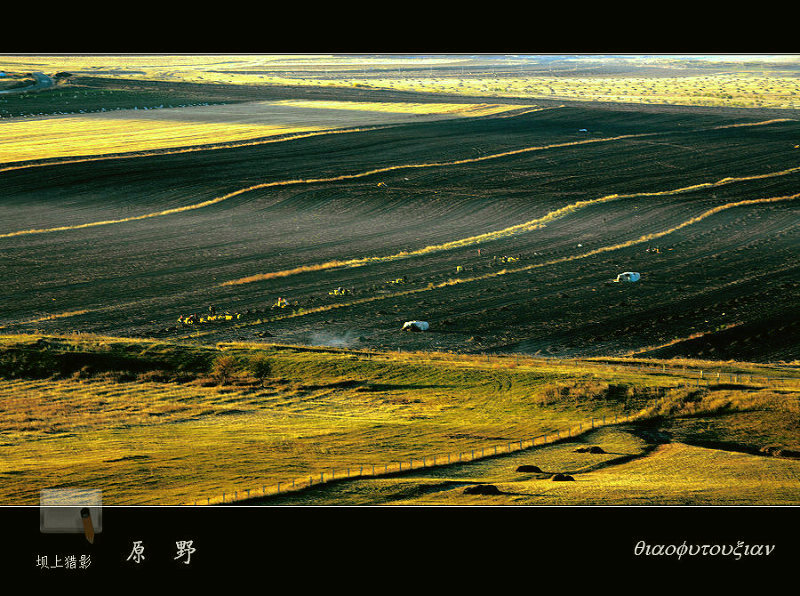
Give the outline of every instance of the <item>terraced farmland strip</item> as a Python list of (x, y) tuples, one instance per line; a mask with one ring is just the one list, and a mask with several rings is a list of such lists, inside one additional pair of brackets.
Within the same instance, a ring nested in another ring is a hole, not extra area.
[[(669, 196), (706, 189), (730, 185), (735, 183), (790, 175), (800, 171), (799, 167), (781, 171), (740, 177), (727, 177), (714, 182), (698, 184), (666, 191), (622, 194), (617, 194), (574, 203), (548, 213), (542, 217), (497, 231), (449, 242), (444, 244), (428, 246), (422, 249), (380, 257), (372, 257), (342, 261), (334, 261), (298, 267), (293, 269), (254, 275), (239, 279), (222, 282), (222, 286), (238, 285), (299, 274), (343, 267), (354, 267), (428, 255), (433, 252), (465, 248), (539, 229), (548, 222), (564, 217), (584, 208), (612, 201), (634, 198)], [(136, 301), (117, 305), (57, 313), (27, 320), (23, 324), (33, 324), (55, 319), (81, 315), (91, 312), (104, 312), (114, 309), (130, 307), (142, 301)]]
[[(218, 197), (190, 205), (130, 217), (91, 222), (69, 226), (22, 230), (0, 234), (0, 238), (12, 237), (22, 235), (49, 233), (123, 223), (171, 215), (204, 208), (253, 191), (267, 188), (288, 186), (302, 184), (314, 184), (345, 181), (367, 177), (382, 173), (394, 172), (408, 169), (435, 168), (475, 163), (550, 149), (619, 141), (626, 139), (639, 138), (657, 135), (664, 133), (643, 133), (639, 134), (630, 134), (598, 139), (589, 139), (524, 148), (471, 158), (448, 161), (401, 165), (378, 168), (358, 173), (321, 178), (313, 178), (262, 183), (230, 192)], [(751, 127), (761, 124), (773, 124), (775, 120), (758, 123), (750, 123)]]
[(715, 182), (703, 183), (666, 191), (647, 192), (623, 194), (616, 194), (574, 203), (550, 212), (542, 217), (500, 230), (436, 245), (427, 246), (421, 249), (380, 257), (372, 257), (342, 261), (333, 261), (300, 267), (288, 270), (259, 274), (225, 282), (221, 285), (236, 285), (261, 281), (308, 272), (345, 267), (356, 267), (386, 261), (391, 261), (425, 255), (434, 252), (479, 245), (485, 242), (505, 238), (539, 229), (548, 222), (563, 217), (583, 208), (621, 199), (651, 197), (669, 196), (741, 182), (789, 175), (800, 171), (800, 166), (777, 172), (739, 177), (727, 177)]
[[(518, 113), (529, 113), (543, 108), (523, 110), (524, 106), (496, 104), (416, 104), (308, 101), (279, 101), (266, 103), (240, 104), (233, 114), (229, 115), (230, 107), (215, 106), (206, 110), (208, 119), (197, 120), (199, 108), (158, 110), (154, 113), (139, 112), (135, 118), (130, 110), (117, 114), (112, 113), (7, 123), (1, 139), (4, 147), (3, 161), (7, 163), (24, 162), (0, 168), (0, 172), (51, 165), (95, 162), (134, 157), (175, 155), (203, 151), (259, 146), (264, 144), (298, 140), (317, 136), (376, 130), (392, 125), (393, 116), (400, 114), (435, 117), (470, 117), (497, 116), (512, 110)], [(371, 120), (387, 120), (386, 124), (377, 123), (357, 125), (363, 118), (356, 114), (344, 128), (335, 116), (344, 110), (350, 113), (384, 113), (383, 118), (367, 118)], [(246, 124), (237, 120), (237, 115), (245, 116)]]
[[(642, 236), (636, 239), (613, 245), (601, 247), (584, 253), (559, 258), (545, 262), (519, 267), (511, 267), (478, 276), (461, 278), (454, 278), (447, 281), (423, 287), (349, 301), (321, 306), (271, 318), (273, 321), (307, 315), (382, 300), (387, 300), (430, 291), (453, 285), (483, 281), (509, 274), (518, 273), (561, 263), (573, 261), (659, 239), (686, 227), (697, 223), (713, 215), (729, 209), (748, 206), (800, 199), (800, 193), (793, 195), (740, 201), (718, 206), (668, 229)], [(187, 337), (200, 337), (214, 332), (206, 332), (198, 331)], [(237, 327), (247, 326), (247, 323), (240, 323)]]

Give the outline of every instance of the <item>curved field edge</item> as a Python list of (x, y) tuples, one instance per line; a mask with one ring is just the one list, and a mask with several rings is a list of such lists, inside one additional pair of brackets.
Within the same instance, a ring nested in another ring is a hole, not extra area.
[[(623, 353), (758, 319), (779, 316), (778, 292), (787, 307), (797, 300), (790, 279), (797, 269), (791, 258), (797, 231), (795, 201), (771, 200), (791, 196), (797, 154), (787, 144), (794, 129), (787, 125), (734, 127), (710, 136), (705, 130), (717, 120), (692, 121), (702, 134), (592, 145), (471, 164), (441, 171), (419, 170), (404, 186), (403, 173), (385, 177), (391, 192), (367, 180), (259, 193), (190, 213), (114, 227), (8, 239), (9, 305), (7, 328), (16, 329), (15, 321), (46, 329), (80, 329), (147, 336), (184, 334), (187, 330), (163, 327), (187, 312), (204, 312), (210, 304), (244, 313), (242, 325), (203, 327), (194, 338), (243, 339), (272, 336), (287, 343), (314, 342), (325, 328), (342, 332), (349, 326), (364, 345), (464, 350), (511, 350), (552, 353), (584, 351), (582, 355)], [(360, 146), (316, 141), (298, 149), (337, 147), (342, 160), (311, 160), (303, 174), (370, 172), (369, 165), (440, 163), (431, 156), (454, 158), (476, 153), (452, 142), (437, 142), (443, 129), (459, 140), (492, 137), (492, 147), (501, 150), (576, 137), (574, 125), (589, 114), (554, 110), (544, 117), (449, 124), (347, 138)], [(586, 205), (531, 232), (514, 233), (519, 222), (531, 222), (583, 197), (606, 197), (623, 189), (629, 192), (686, 189), (685, 193)], [(615, 117), (606, 120), (608, 135), (677, 128), (675, 120)], [(603, 282), (629, 267), (641, 268), (647, 283), (625, 288)], [(432, 321), (434, 334), (398, 334), (402, 321), (416, 318)], [(33, 172), (8, 176), (18, 183), (20, 203), (36, 194)], [(265, 271), (302, 273), (231, 286), (215, 285)], [(501, 268), (474, 249), (479, 246), (499, 255), (516, 253), (523, 259)], [(318, 269), (321, 265), (376, 256), (373, 267)], [(303, 313), (270, 310), (276, 295), (296, 299)], [(323, 228), (315, 218), (341, 208), (347, 210), (338, 227)], [(254, 155), (276, 155), (272, 152), (236, 152), (224, 156), (234, 164), (252, 164)], [(138, 174), (161, 172), (161, 163), (132, 160)], [(421, 223), (426, 203), (436, 207), (437, 220), (427, 230)], [(297, 209), (304, 213), (298, 234), (283, 234)], [(301, 162), (289, 161), (276, 179), (291, 180)], [(352, 301), (328, 294), (337, 285), (354, 288)], [(73, 182), (88, 170), (65, 168), (60, 172)], [(131, 193), (130, 198), (146, 187), (159, 194), (164, 181), (157, 179)], [(509, 236), (477, 241), (488, 230), (509, 231)], [(530, 185), (556, 186), (559, 192), (541, 196)], [(792, 359), (797, 353), (769, 351), (762, 358)], [(668, 243), (658, 255), (644, 252), (651, 242)], [(723, 205), (739, 205), (712, 213), (698, 223), (688, 221)], [(648, 178), (652, 166), (664, 160), (657, 182)], [(449, 194), (434, 205), (426, 196), (444, 190)], [(406, 286), (383, 285), (407, 273)], [(168, 160), (181, 174), (190, 162)], [(58, 261), (33, 250), (40, 247), (59, 255)], [(392, 147), (378, 157), (365, 147)], [(371, 215), (352, 221), (363, 204)], [(108, 250), (92, 251), (89, 237)], [(497, 201), (512, 189), (515, 196), (508, 202)], [(63, 195), (73, 197), (75, 188), (67, 184)], [(410, 196), (411, 208), (395, 211)], [(507, 132), (525, 133), (508, 142)], [(702, 185), (735, 179), (737, 184)], [(596, 225), (608, 216), (610, 227)]]
[[(671, 190), (613, 195), (573, 203), (552, 211), (539, 218), (499, 230), (391, 255), (327, 262), (301, 266), (293, 269), (270, 272), (222, 282), (221, 286), (238, 285), (293, 275), (301, 273), (360, 266), (428, 255), (437, 252), (467, 248), (533, 231), (556, 219), (564, 217), (582, 209), (610, 201), (646, 197), (661, 197), (717, 188), (740, 182), (750, 182), (792, 175), (798, 168), (790, 168), (782, 171), (723, 178), (716, 181), (676, 188)], [(523, 267), (511, 266), (482, 276), (465, 278), (451, 276), (445, 284), (464, 283), (489, 279), (508, 273), (512, 274), (595, 255), (659, 239), (685, 227), (728, 208), (756, 205), (795, 199), (797, 195), (780, 197), (771, 197), (728, 202), (717, 206), (666, 230), (655, 232), (621, 243), (597, 248), (591, 251)], [(104, 307), (100, 309), (81, 309), (34, 318), (26, 322), (28, 324), (107, 310), (112, 307)], [(115, 222), (106, 221), (46, 230), (32, 230), (11, 233), (4, 236), (79, 228)], [(180, 212), (201, 207), (207, 204), (203, 203), (147, 215), (134, 217), (129, 220)], [(209, 202), (220, 201), (251, 189), (243, 189)], [(327, 309), (345, 307), (348, 303), (340, 303), (323, 307)], [(306, 310), (304, 314), (319, 312), (319, 308)], [(390, 298), (394, 295), (386, 295), (375, 299)], [(409, 292), (427, 291), (430, 287)], [(494, 155), (481, 159), (498, 157)]]
[[(683, 418), (649, 421), (598, 429), (576, 438), (488, 459), (433, 469), (408, 471), (383, 478), (356, 478), (244, 502), (271, 505), (292, 505), (507, 506), (543, 506), (762, 505), (800, 505), (797, 483), (800, 472), (800, 451), (792, 450), (792, 456), (774, 457), (774, 451), (756, 449), (752, 442), (718, 444), (697, 442), (691, 432), (681, 434), (679, 440), (672, 437), (675, 429), (682, 426)], [(748, 411), (731, 414), (693, 415), (690, 420), (705, 429), (713, 429), (723, 434), (738, 423), (727, 419), (749, 414), (758, 419), (762, 429), (775, 421), (763, 412)], [(474, 489), (492, 486), (495, 490), (476, 493)], [(792, 422), (783, 425), (782, 432), (792, 431)], [(558, 482), (554, 480), (560, 475), (572, 480)]]
[(224, 147), (229, 148), (384, 126), (423, 119), (476, 118), (536, 109), (533, 105), (470, 103), (403, 103), (303, 100), (277, 100), (211, 104), (205, 103), (190, 107), (174, 107), (139, 110), (123, 110), (81, 115), (39, 117), (31, 120), (14, 119), (6, 122), (0, 133), (3, 151), (0, 155), (0, 171), (56, 164), (158, 154), (167, 155), (191, 151), (203, 151)]
[[(0, 238), (76, 230), (91, 227), (119, 224), (157, 217), (161, 217), (208, 207), (247, 193), (268, 188), (348, 181), (393, 172), (426, 168), (443, 168), (470, 164), (522, 155), (533, 152), (656, 136), (667, 133), (651, 133), (627, 134), (526, 147), (470, 158), (451, 160), (401, 164), (377, 168), (354, 173), (323, 177), (272, 181), (252, 185), (203, 201), (179, 207), (121, 218), (87, 222), (80, 224), (47, 228), (34, 228), (3, 233)], [(612, 199), (618, 196), (653, 196), (683, 192), (741, 181), (794, 173), (797, 167), (777, 173), (767, 173), (744, 177), (727, 177), (715, 182), (707, 182), (660, 193), (644, 193), (615, 195), (578, 203), (563, 209), (571, 210), (593, 202)], [(292, 136), (282, 139), (240, 144), (232, 147), (246, 147), (271, 142), (296, 140), (318, 135), (356, 133), (363, 129), (328, 131)], [(709, 130), (744, 127), (754, 127), (794, 121), (789, 119), (772, 119), (763, 121), (712, 126)], [(77, 159), (44, 164), (51, 165), (81, 163), (92, 159)], [(529, 228), (534, 222), (517, 224), (524, 229)], [(171, 154), (202, 150), (198, 149), (184, 149)], [(11, 166), (0, 171), (13, 171), (21, 168)], [(503, 235), (508, 231), (490, 233), (490, 238), (498, 234)], [(527, 114), (531, 111), (522, 111), (516, 115)], [(258, 279), (259, 275), (246, 280)], [(124, 155), (117, 158), (130, 158)], [(466, 239), (468, 243), (475, 239)], [(454, 241), (457, 245), (463, 241)]]
[[(198, 329), (187, 336), (196, 339), (204, 336), (226, 334), (262, 326), (266, 323), (276, 324), (321, 315), (331, 311), (404, 298), (412, 298), (426, 293), (431, 294), (450, 288), (481, 284), (496, 279), (508, 278), (560, 263), (570, 263), (582, 259), (590, 260), (595, 256), (623, 249), (674, 233), (712, 216), (717, 216), (725, 211), (745, 210), (751, 207), (789, 202), (796, 197), (774, 197), (763, 200), (757, 199), (719, 205), (662, 232), (654, 232), (630, 241), (598, 248), (592, 250), (520, 267), (510, 265), (478, 275), (463, 278), (448, 272), (441, 281), (397, 291), (385, 291), (377, 295), (343, 302), (336, 300), (322, 306), (303, 305), (302, 309), (292, 312), (274, 311), (267, 316), (235, 324), (227, 332), (219, 328)], [(716, 342), (719, 347), (725, 343), (724, 339), (739, 330), (743, 332), (749, 330), (753, 336), (761, 336), (773, 329), (773, 325), (759, 331), (757, 322), (725, 324), (722, 328), (718, 323), (705, 321), (705, 326), (710, 333), (695, 333), (689, 337), (680, 337), (660, 346), (642, 342), (630, 353), (666, 354), (665, 349), (686, 347), (690, 338), (696, 345), (699, 341), (692, 338), (704, 337), (703, 342), (714, 334), (719, 338)], [(48, 315), (27, 321), (32, 324), (82, 316), (92, 312), (105, 312), (130, 304), (103, 307), (99, 309), (81, 309)], [(732, 281), (721, 285), (734, 286), (746, 282), (748, 278), (740, 275)], [(770, 270), (763, 268), (753, 277), (773, 275)], [(774, 327), (776, 332), (788, 324), (780, 321), (779, 316)], [(753, 351), (753, 359), (759, 359), (759, 355)], [(673, 351), (671, 355), (680, 355), (681, 351)], [(731, 252), (731, 259), (736, 257), (736, 252)], [(790, 360), (792, 352), (787, 352)]]
[[(244, 284), (297, 274), (309, 271), (318, 271), (335, 268), (363, 266), (369, 264), (404, 259), (436, 252), (475, 246), (491, 241), (508, 238), (518, 234), (527, 233), (545, 226), (548, 222), (564, 217), (578, 210), (611, 201), (647, 197), (651, 198), (669, 196), (722, 186), (734, 183), (789, 175), (799, 172), (800, 167), (780, 171), (741, 177), (727, 177), (714, 182), (703, 183), (671, 190), (622, 194), (614, 194), (573, 203), (552, 211), (541, 217), (501, 229), (422, 248), (390, 255), (321, 263), (307, 265), (293, 269), (258, 274), (224, 282), (223, 286)], [(771, 197), (732, 202), (717, 206), (668, 229), (642, 236), (623, 244), (613, 245), (564, 259), (570, 260), (658, 239), (684, 227), (696, 223), (709, 216), (729, 208), (797, 199), (800, 194), (778, 197)], [(510, 267), (509, 272), (523, 271), (527, 269)], [(549, 263), (536, 264), (536, 267), (549, 265)]]

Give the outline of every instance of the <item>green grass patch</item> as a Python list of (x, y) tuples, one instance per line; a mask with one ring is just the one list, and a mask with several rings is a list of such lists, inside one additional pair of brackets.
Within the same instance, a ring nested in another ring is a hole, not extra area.
[[(368, 470), (398, 461), (437, 457), (439, 464), (456, 452), (489, 453), (493, 447), (585, 424), (590, 420), (648, 410), (656, 419), (735, 411), (781, 411), (781, 397), (767, 390), (693, 388), (679, 374), (655, 374), (617, 365), (507, 357), (483, 358), (442, 353), (365, 352), (260, 344), (223, 344), (211, 346), (94, 336), (20, 336), (0, 336), (0, 443), (4, 455), (0, 470), (0, 503), (34, 504), (43, 488), (74, 486), (102, 489), (108, 504), (178, 504), (235, 495), (242, 497), (248, 489), (317, 477), (323, 473)], [(433, 482), (463, 482), (453, 476), (453, 467), (431, 470)], [(485, 463), (478, 461), (462, 471), (478, 479)], [(363, 502), (380, 502), (367, 491)], [(618, 446), (614, 450), (630, 454), (632, 447)]]

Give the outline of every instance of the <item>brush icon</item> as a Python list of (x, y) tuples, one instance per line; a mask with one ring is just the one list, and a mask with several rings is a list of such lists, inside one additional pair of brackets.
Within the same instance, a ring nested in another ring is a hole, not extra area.
[(63, 489), (43, 489), (40, 494), (40, 532), (45, 533), (67, 533), (84, 534), (90, 544), (94, 543), (95, 535), (102, 532), (102, 502), (101, 491), (97, 490), (77, 488), (65, 488)]
[(89, 543), (93, 543), (94, 539), (94, 530), (90, 512), (89, 508), (85, 507), (81, 509), (80, 513), (82, 520), (85, 535)]

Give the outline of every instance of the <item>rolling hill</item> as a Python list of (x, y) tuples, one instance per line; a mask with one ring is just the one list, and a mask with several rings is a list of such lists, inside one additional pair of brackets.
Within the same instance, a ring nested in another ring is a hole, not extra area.
[[(478, 117), (420, 122), (200, 151), (12, 167), (0, 171), (3, 193), (0, 243), (6, 299), (0, 323), (4, 331), (80, 331), (146, 337), (201, 337), (208, 340), (254, 340), (267, 331), (275, 341), (302, 343), (348, 342), (363, 347), (594, 356), (645, 353), (766, 360), (797, 360), (798, 247), (798, 123), (790, 118), (762, 120), (743, 112), (738, 117), (701, 110), (634, 111), (609, 107), (563, 106)], [(234, 325), (174, 328), (180, 314), (204, 313), (211, 306), (243, 315)], [(430, 334), (397, 334), (403, 320), (429, 320)], [(639, 283), (609, 284), (620, 272), (641, 271)], [(278, 296), (289, 299), (292, 309), (271, 309)], [(337, 286), (350, 290), (346, 297), (328, 294)]]

